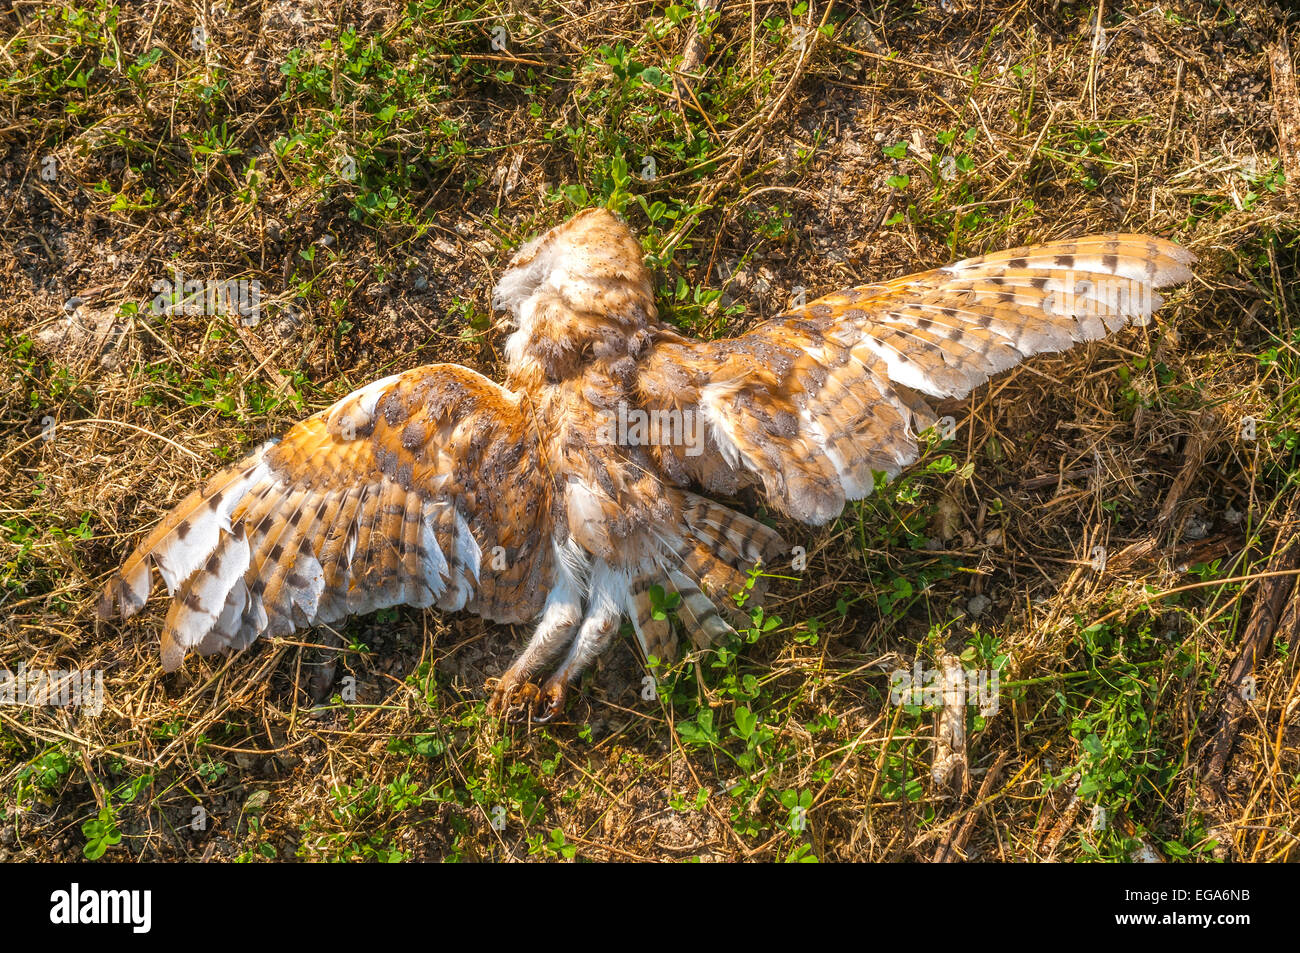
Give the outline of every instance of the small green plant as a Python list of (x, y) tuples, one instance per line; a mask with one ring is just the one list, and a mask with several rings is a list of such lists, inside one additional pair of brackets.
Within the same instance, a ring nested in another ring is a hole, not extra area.
[(122, 836), (111, 806), (104, 806), (96, 818), (85, 821), (81, 826), (81, 830), (86, 839), (83, 849), (84, 856), (90, 860), (98, 860), (107, 852), (108, 848), (121, 842)]

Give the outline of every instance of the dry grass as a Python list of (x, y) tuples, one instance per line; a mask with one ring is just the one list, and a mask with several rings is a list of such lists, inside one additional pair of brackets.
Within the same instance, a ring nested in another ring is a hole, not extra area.
[[(724, 1), (716, 24), (649, 2), (445, 5), (253, 0), (228, 13), (163, 2), (108, 6), (15, 1), (0, 14), (0, 430), (0, 666), (103, 670), (107, 697), (99, 717), (74, 709), (0, 707), (0, 859), (79, 857), (98, 841), (106, 859), (262, 858), (929, 859), (956, 835), (956, 854), (987, 859), (1126, 859), (1145, 846), (1169, 858), (1293, 859), (1300, 830), (1300, 673), (1293, 617), (1265, 639), (1249, 704), (1217, 788), (1205, 780), (1227, 675), (1276, 554), (1294, 534), (1298, 395), (1297, 196), (1282, 179), (1269, 56), (1288, 23), (1269, 3), (1104, 4), (1101, 34), (1089, 3), (802, 4)], [(350, 621), (340, 676), (354, 679), (357, 700), (314, 706), (297, 687), (305, 649), (284, 641), (161, 676), (155, 655), (162, 601), (127, 626), (94, 622), (95, 588), (138, 534), (217, 465), (383, 372), (451, 359), (494, 374), (500, 340), (485, 303), (510, 247), (590, 201), (624, 207), (662, 276), (663, 311), (696, 334), (734, 333), (783, 308), (798, 285), (810, 295), (1010, 245), (1116, 228), (1173, 236), (1201, 256), (1196, 283), (1175, 293), (1155, 324), (1060, 358), (1041, 359), (952, 406), (959, 438), (826, 530), (780, 527), (810, 553), (806, 572), (774, 587), (777, 624), (736, 653), (702, 659), (658, 703), (641, 700), (642, 664), (626, 639), (607, 655), (557, 726), (498, 726), (482, 718), (484, 680), (504, 669), (522, 634), (467, 618), (401, 610)], [(889, 671), (947, 650), (971, 668), (1001, 666), (1001, 708), (969, 723), (970, 790), (952, 794), (930, 780), (935, 715), (888, 703)], [(267, 318), (253, 330), (221, 316), (151, 314), (152, 285), (176, 267), (199, 280), (258, 279)], [(698, 33), (707, 40), (676, 88), (668, 77)]]

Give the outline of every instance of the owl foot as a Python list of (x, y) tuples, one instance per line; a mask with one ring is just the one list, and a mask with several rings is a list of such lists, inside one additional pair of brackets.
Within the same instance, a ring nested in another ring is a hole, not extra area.
[(543, 687), (533, 712), (533, 721), (537, 723), (546, 723), (550, 721), (564, 709), (567, 693), (567, 681), (553, 677)]
[(541, 694), (540, 687), (523, 677), (508, 671), (499, 679), (489, 679), (485, 687), (491, 692), (487, 707), (487, 714), (491, 716), (501, 716), (510, 721), (519, 721), (535, 709)]
[(490, 679), (485, 687), (491, 692), (487, 707), (487, 715), (503, 717), (509, 722), (519, 722), (531, 719), (534, 723), (544, 723), (550, 721), (563, 709), (567, 693), (567, 684), (553, 678), (542, 686), (508, 672), (495, 682)]

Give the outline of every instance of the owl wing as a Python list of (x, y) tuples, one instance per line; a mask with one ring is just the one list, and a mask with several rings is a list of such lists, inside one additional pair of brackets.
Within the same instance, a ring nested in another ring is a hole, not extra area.
[(665, 333), (643, 365), (639, 394), (648, 407), (695, 413), (703, 420), (704, 447), (666, 446), (654, 448), (668, 477), (696, 483), (713, 492), (732, 493), (745, 483), (760, 483), (773, 503), (792, 517), (817, 525), (839, 516), (846, 502), (868, 496), (877, 470), (893, 476), (919, 456), (915, 434), (934, 423), (934, 414), (920, 395), (961, 398), (996, 373), (1011, 368), (1033, 354), (1066, 350), (1077, 342), (1099, 339), (1131, 322), (1145, 324), (1162, 301), (1155, 289), (1188, 280), (1194, 255), (1167, 240), (1123, 233), (1059, 242), (967, 259), (938, 269), (829, 295), (734, 338), (704, 342)]
[(287, 635), (302, 627), (399, 604), (471, 611), (497, 622), (520, 622), (537, 615), (551, 584), (553, 551), (549, 543), (551, 484), (541, 467), (537, 435), (520, 397), (464, 367), (443, 364), (422, 367), (372, 383), (297, 425), (183, 500), (158, 524), (104, 588), (97, 611), (108, 619), (117, 605), (125, 618), (144, 606), (157, 567), (172, 598), (162, 637), (162, 667), (174, 671), (191, 648), (203, 654), (246, 646), (263, 634)]

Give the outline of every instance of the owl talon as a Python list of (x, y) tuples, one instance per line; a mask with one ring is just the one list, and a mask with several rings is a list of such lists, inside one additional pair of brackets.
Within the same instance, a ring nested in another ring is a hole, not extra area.
[(543, 724), (550, 722), (555, 716), (561, 713), (565, 705), (567, 690), (566, 682), (551, 679), (540, 692), (534, 707), (532, 720), (536, 723)]
[(509, 700), (509, 706), (506, 712), (507, 721), (516, 722), (526, 722), (532, 713), (536, 711), (541, 701), (542, 693), (538, 686), (532, 682), (524, 682), (516, 687)]
[(542, 695), (541, 689), (533, 682), (514, 678), (507, 675), (493, 683), (490, 679), (487, 687), (493, 691), (487, 707), (487, 715), (500, 716), (511, 722), (525, 721), (538, 708)]

